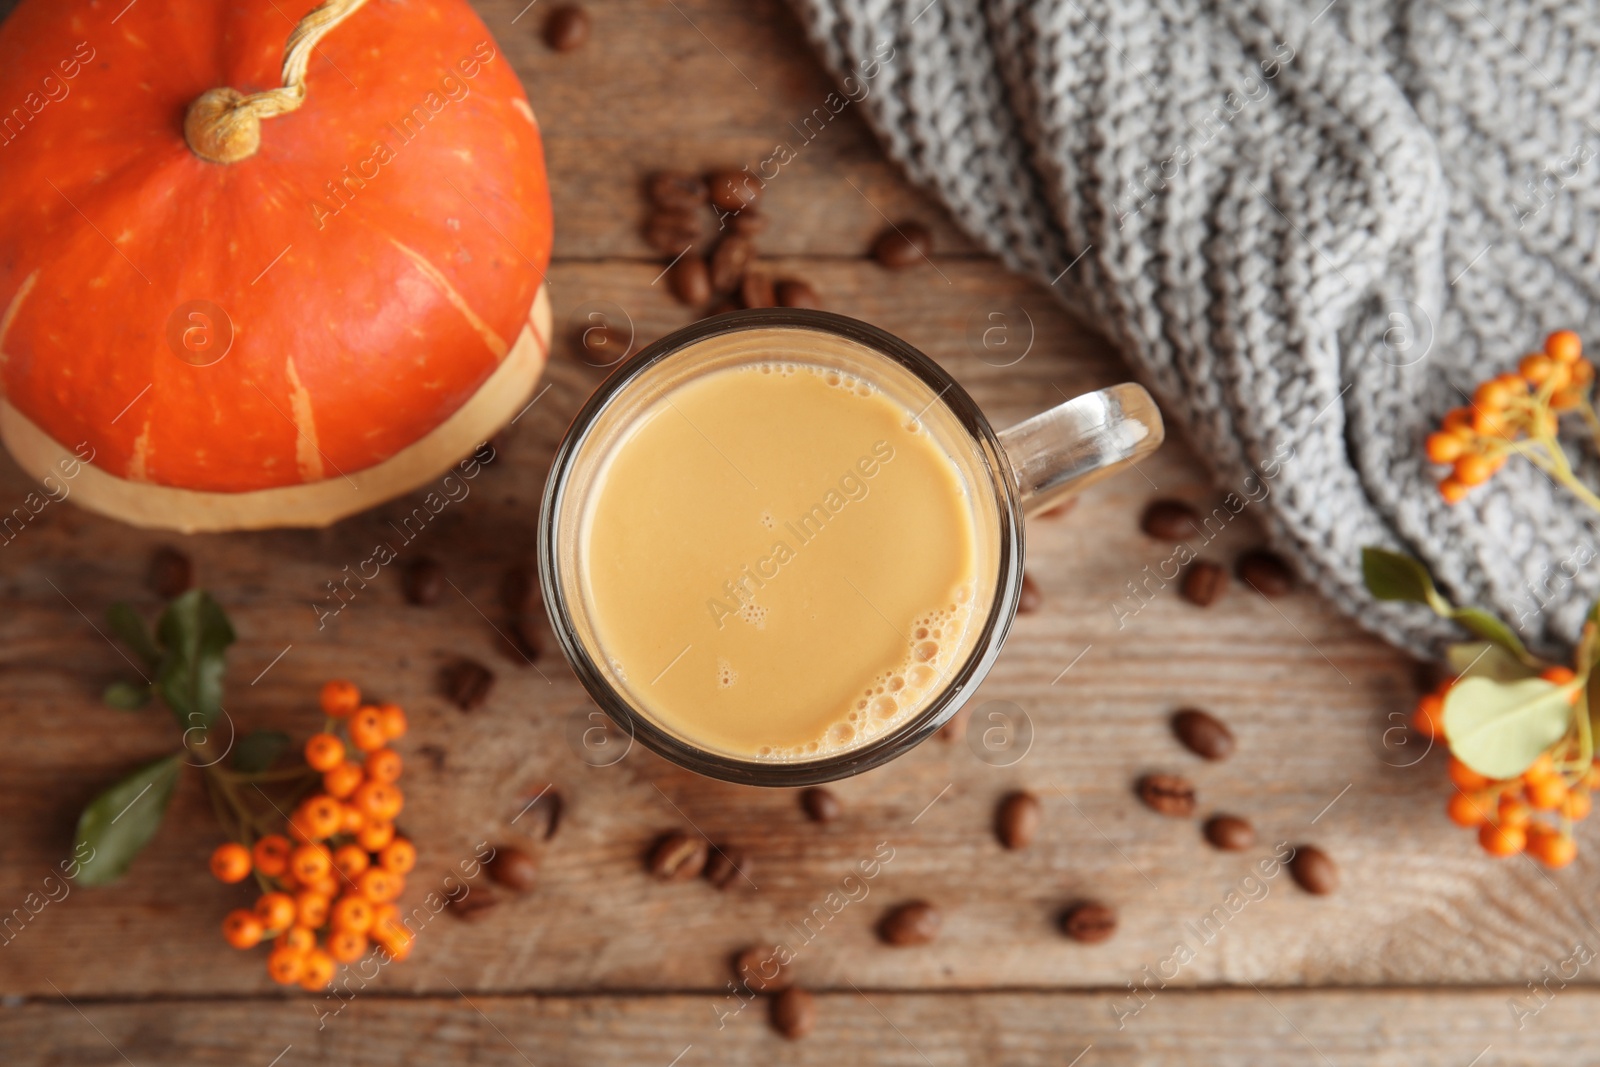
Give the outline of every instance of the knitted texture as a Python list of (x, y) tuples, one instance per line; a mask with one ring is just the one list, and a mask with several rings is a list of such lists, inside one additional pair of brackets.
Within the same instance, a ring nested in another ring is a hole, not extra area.
[[(884, 60), (860, 105), (894, 159), (944, 203), (960, 225), (1013, 268), (1038, 279), (1120, 347), (1211, 466), (1222, 490), (1271, 489), (1251, 510), (1309, 580), (1370, 629), (1423, 655), (1456, 632), (1416, 606), (1375, 602), (1363, 589), (1358, 558), (1364, 545), (1388, 546), (1420, 557), (1451, 596), (1496, 611), (1541, 649), (1570, 643), (1600, 585), (1594, 518), (1536, 468), (1515, 461), (1461, 505), (1444, 505), (1422, 450), (1425, 433), (1480, 380), (1509, 369), (1552, 328), (1571, 327), (1595, 339), (1600, 151), (1596, 0), (1334, 0), (1329, 4), (1169, 0), (792, 0), (827, 63), (842, 80)], [(1593, 455), (1580, 445), (1583, 478), (1595, 482)]]

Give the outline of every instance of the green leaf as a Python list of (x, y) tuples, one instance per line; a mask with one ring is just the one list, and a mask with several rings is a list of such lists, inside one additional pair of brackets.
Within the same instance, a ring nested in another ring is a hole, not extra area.
[(291, 741), (287, 734), (279, 731), (256, 730), (242, 737), (234, 748), (233, 763), (235, 770), (246, 773), (254, 773), (267, 770), (290, 747)]
[(1513, 682), (1534, 676), (1536, 672), (1501, 645), (1491, 641), (1454, 643), (1447, 648), (1446, 658), (1454, 673), (1463, 677), (1484, 678), (1503, 683)]
[(1441, 615), (1449, 615), (1452, 608), (1437, 591), (1430, 575), (1422, 563), (1408, 556), (1371, 546), (1362, 549), (1362, 570), (1365, 583), (1370, 593), (1379, 600), (1398, 600), (1426, 604)]
[(1540, 754), (1565, 736), (1574, 715), (1565, 688), (1537, 677), (1503, 684), (1484, 677), (1471, 677), (1452, 686), (1446, 698), (1443, 721), (1446, 738), (1453, 755), (1478, 773), (1495, 780), (1514, 778), (1528, 768)]
[(152, 695), (150, 686), (146, 684), (120, 681), (109, 684), (103, 692), (103, 701), (109, 706), (120, 710), (131, 711), (140, 710), (148, 704)]
[(1473, 607), (1455, 608), (1449, 616), (1475, 635), (1501, 646), (1524, 662), (1529, 661), (1529, 654), (1521, 641), (1508, 625), (1484, 610)]
[(88, 886), (105, 885), (121, 877), (137, 854), (154, 837), (174, 791), (182, 764), (181, 752), (145, 765), (96, 797), (81, 813), (76, 832), (75, 855), (87, 854), (77, 881)]
[(154, 670), (162, 658), (142, 618), (126, 602), (116, 602), (111, 605), (107, 612), (107, 623), (112, 631), (149, 669)]
[(166, 652), (156, 684), (163, 698), (173, 712), (182, 730), (211, 727), (221, 709), (226, 649), (235, 639), (235, 633), (223, 609), (203, 590), (193, 589), (172, 600), (158, 623), (158, 636)]

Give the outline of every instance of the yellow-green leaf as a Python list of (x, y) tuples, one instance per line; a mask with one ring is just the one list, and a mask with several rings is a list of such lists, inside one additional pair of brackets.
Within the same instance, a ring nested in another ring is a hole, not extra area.
[(1449, 617), (1477, 636), (1501, 645), (1520, 659), (1526, 660), (1528, 656), (1525, 646), (1510, 627), (1499, 619), (1482, 609), (1473, 607), (1463, 607), (1452, 610)]
[(1446, 658), (1452, 670), (1459, 676), (1490, 679), (1502, 683), (1516, 681), (1534, 676), (1535, 672), (1521, 661), (1510, 651), (1498, 643), (1487, 641), (1455, 643), (1447, 649)]
[(1446, 697), (1443, 717), (1445, 734), (1452, 754), (1477, 773), (1493, 779), (1509, 779), (1522, 773), (1548, 748), (1565, 736), (1574, 714), (1565, 688), (1537, 677), (1511, 682), (1498, 682), (1486, 677), (1469, 677), (1453, 686)]
[(1374, 546), (1362, 548), (1361, 560), (1364, 582), (1373, 596), (1380, 600), (1399, 600), (1426, 604), (1442, 615), (1448, 615), (1452, 608), (1437, 591), (1425, 565), (1410, 557)]

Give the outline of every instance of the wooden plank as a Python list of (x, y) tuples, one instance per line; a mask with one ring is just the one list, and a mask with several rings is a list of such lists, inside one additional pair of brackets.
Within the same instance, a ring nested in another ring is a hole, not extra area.
[[(1447, 790), (1437, 752), (1411, 767), (1388, 766), (1375, 749), (1388, 712), (1403, 713), (1412, 693), (1410, 663), (1306, 593), (1271, 603), (1235, 589), (1210, 611), (1191, 607), (1166, 588), (1121, 629), (1112, 605), (1170, 549), (1137, 533), (1138, 509), (1157, 493), (1214, 503), (1200, 468), (1177, 442), (1136, 473), (1093, 488), (1067, 517), (1032, 524), (1029, 567), (1046, 596), (1043, 610), (1021, 620), (977, 701), (1012, 700), (1030, 716), (1036, 738), (1027, 756), (1008, 768), (984, 764), (964, 742), (933, 741), (892, 766), (839, 785), (848, 815), (824, 829), (804, 821), (792, 796), (702, 781), (638, 750), (608, 769), (584, 766), (565, 739), (584, 696), (556, 657), (521, 670), (502, 657), (489, 622), (501, 571), (526, 559), (551, 446), (602, 371), (579, 362), (564, 329), (549, 391), (510, 432), (503, 459), (408, 546), (394, 532), (416, 497), (321, 531), (191, 537), (184, 547), (240, 627), (227, 705), (241, 729), (268, 723), (304, 734), (315, 728), (312, 694), (324, 679), (343, 674), (406, 705), (412, 715), (405, 823), (423, 853), (408, 899), (415, 903), (480, 842), (523, 839), (514, 819), (528, 790), (556, 782), (571, 803), (566, 826), (543, 852), (543, 886), (476, 925), (440, 918), (392, 986), (417, 992), (610, 989), (713, 990), (726, 982), (727, 955), (756, 940), (792, 938), (850, 870), (885, 843), (895, 858), (804, 950), (807, 980), (839, 988), (1120, 987), (1171, 956), (1179, 939), (1201, 942), (1173, 984), (1515, 983), (1595, 933), (1583, 885), (1592, 884), (1591, 838), (1574, 868), (1548, 874), (1523, 861), (1493, 864), (1440, 813)], [(5, 548), (8, 611), (0, 620), (6, 739), (0, 760), (0, 902), (16, 907), (66, 852), (77, 808), (120, 769), (172, 745), (175, 730), (163, 717), (105, 710), (95, 694), (127, 666), (91, 625), (117, 597), (154, 608), (140, 581), (150, 549), (173, 538), (128, 529), (54, 504)], [(5, 947), (9, 990), (80, 997), (263, 992), (260, 957), (239, 957), (220, 945), (215, 924), (244, 894), (209, 882), (202, 864), (216, 837), (192, 780), (183, 787), (162, 833), (123, 884), (50, 905)], [(834, 306), (900, 333), (946, 365), (1002, 423), (1122, 376), (1110, 352), (1032, 288), (979, 263), (942, 262), (949, 286), (931, 272), (888, 276), (859, 261), (779, 262), (812, 278)], [(657, 832), (686, 824), (755, 852), (754, 884), (720, 895), (703, 884), (663, 887), (644, 878), (639, 858)], [(1203, 812), (1229, 809), (1257, 820), (1263, 844), (1245, 857), (1212, 852), (1200, 839), (1197, 820), (1167, 820), (1142, 809), (1129, 793), (1134, 778), (1151, 769), (1183, 770), (1199, 783)], [(314, 604), (384, 537), (410, 556), (435, 555), (460, 590), (433, 610), (404, 607), (392, 567), (319, 629)], [(688, 319), (652, 282), (651, 264), (559, 264), (552, 279), (567, 312), (576, 293), (623, 305), (648, 339)], [(1334, 898), (1309, 898), (1284, 878), (1244, 881), (1278, 841), (1321, 843), (1342, 863), (1346, 885)], [(1034, 351), (1014, 367), (991, 367), (969, 349), (964, 324), (974, 308), (1028, 306), (1038, 331)], [(1241, 748), (1227, 765), (1203, 765), (1172, 741), (1165, 717), (1190, 701), (1213, 708), (1235, 727)], [(944, 937), (924, 950), (890, 951), (875, 942), (871, 928), (892, 901), (933, 899), (948, 915)], [(996, 799), (1017, 786), (1040, 793), (1047, 817), (1038, 843), (1021, 855), (1002, 853), (989, 831)], [(500, 679), (485, 710), (462, 715), (438, 695), (437, 669), (454, 654), (492, 664)], [(1055, 933), (1055, 913), (1081, 894), (1119, 905), (1124, 926), (1111, 944), (1085, 949)], [(1247, 508), (1203, 553), (1225, 561), (1259, 540)], [(1238, 888), (1262, 896), (1230, 915), (1225, 935), (1192, 932)], [(0, 478), (0, 500), (18, 500), (28, 487), (9, 464)], [(425, 743), (445, 750), (440, 771), (416, 754)]]
[(789, 1043), (769, 1030), (763, 1000), (737, 1012), (710, 996), (394, 998), (370, 991), (316, 1010), (316, 1000), (171, 1001), (137, 1004), (65, 1003), (58, 997), (0, 1011), (0, 1058), (15, 1067), (181, 1064), (185, 1067), (326, 1063), (350, 1067), (476, 1063), (562, 1065), (622, 1064), (690, 1067), (708, 1063), (837, 1064), (863, 1062), (911, 1067), (981, 1064), (1100, 1067), (1211, 1064), (1220, 1067), (1321, 1064), (1327, 1067), (1476, 1067), (1592, 1061), (1592, 1020), (1600, 1002), (1594, 991), (1561, 991), (1519, 1031), (1507, 1005), (1527, 992), (1513, 987), (1446, 994), (1417, 991), (1234, 991), (1208, 994), (1162, 993), (1118, 1031), (1105, 994), (904, 994), (846, 988), (818, 996), (816, 1028), (808, 1038)]

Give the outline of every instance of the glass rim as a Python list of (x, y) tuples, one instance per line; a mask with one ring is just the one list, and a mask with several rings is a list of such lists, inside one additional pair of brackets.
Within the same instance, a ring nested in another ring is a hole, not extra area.
[[(867, 771), (904, 754), (944, 726), (963, 707), (992, 668), (1015, 614), (1023, 575), (1024, 519), (1000, 438), (971, 396), (936, 362), (905, 341), (868, 323), (822, 310), (770, 308), (732, 311), (698, 321), (663, 337), (623, 361), (594, 391), (576, 414), (553, 457), (541, 503), (536, 548), (541, 591), (554, 634), (577, 678), (599, 708), (632, 738), (669, 761), (707, 777), (740, 784), (773, 787), (807, 786), (841, 779)], [(899, 365), (928, 387), (978, 446), (999, 504), (996, 587), (987, 617), (968, 656), (925, 707), (897, 727), (852, 749), (808, 760), (743, 759), (699, 747), (658, 726), (611, 684), (581, 639), (558, 572), (558, 524), (572, 467), (599, 416), (645, 372), (706, 339), (754, 329), (794, 329), (825, 333), (852, 341)]]

